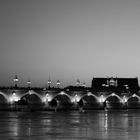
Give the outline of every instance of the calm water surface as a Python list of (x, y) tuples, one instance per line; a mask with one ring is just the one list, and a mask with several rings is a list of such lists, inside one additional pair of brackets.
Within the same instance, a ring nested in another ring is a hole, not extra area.
[(34, 113), (28, 112), (0, 112), (0, 140), (60, 140), (58, 139), (67, 140), (73, 140), (71, 139), (78, 140), (140, 140), (140, 111), (136, 110), (132, 110), (130, 111), (94, 111), (81, 113), (74, 111), (76, 112), (32, 112)]

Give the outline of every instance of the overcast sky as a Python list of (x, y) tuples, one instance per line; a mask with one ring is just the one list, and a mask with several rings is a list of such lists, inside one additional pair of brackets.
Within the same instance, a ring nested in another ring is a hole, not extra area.
[(61, 81), (63, 86), (74, 85), (76, 80), (79, 79), (82, 83), (84, 80), (89, 87), (93, 77), (105, 77), (109, 76), (126, 77), (136, 77), (140, 78), (140, 0), (0, 0), (0, 85), (13, 85), (13, 77), (17, 74), (20, 81), (20, 85), (25, 86), (28, 79), (32, 81), (32, 86), (45, 86), (50, 74), (50, 77), (54, 85), (58, 79)]

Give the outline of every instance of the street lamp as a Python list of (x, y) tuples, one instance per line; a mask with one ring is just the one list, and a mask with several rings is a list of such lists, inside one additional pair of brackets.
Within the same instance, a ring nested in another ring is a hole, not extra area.
[(99, 98), (99, 102), (102, 103), (105, 101), (105, 98), (102, 94)]
[(80, 81), (81, 80), (77, 79), (76, 84), (78, 87), (80, 85)]
[(50, 79), (48, 81), (48, 87), (50, 88), (51, 83), (52, 83)]
[(13, 78), (15, 88), (17, 88), (17, 84), (19, 80), (17, 76), (18, 75), (15, 75), (14, 80)]
[(127, 99), (125, 95), (124, 94), (122, 101), (124, 104), (127, 102)]
[(31, 83), (30, 79), (29, 81), (28, 79), (27, 84), (29, 89), (30, 89)]
[(85, 87), (86, 87), (86, 83), (84, 81), (82, 86)]
[(60, 85), (60, 81), (58, 79), (57, 84), (58, 89)]
[(11, 102), (16, 102), (20, 99), (19, 98), (15, 92), (14, 90), (11, 97)]

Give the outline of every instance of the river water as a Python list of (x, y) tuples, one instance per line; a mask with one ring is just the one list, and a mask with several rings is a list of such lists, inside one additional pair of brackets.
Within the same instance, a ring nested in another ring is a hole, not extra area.
[(67, 112), (0, 112), (0, 140), (62, 140), (116, 140), (139, 140), (140, 138), (140, 111), (136, 110), (132, 110), (128, 111), (127, 110), (121, 111), (105, 111), (101, 110), (103, 111), (89, 111), (83, 112), (81, 113), (77, 111)]

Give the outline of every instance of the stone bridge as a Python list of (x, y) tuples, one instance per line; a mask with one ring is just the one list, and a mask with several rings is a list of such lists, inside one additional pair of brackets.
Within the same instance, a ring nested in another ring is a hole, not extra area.
[[(54, 107), (54, 106), (58, 108), (63, 106), (64, 107), (68, 105), (69, 104), (71, 104), (73, 108), (77, 109), (81, 107), (87, 109), (102, 109), (106, 107), (109, 108), (114, 108), (112, 107), (119, 108), (140, 108), (140, 93), (123, 93), (107, 92), (96, 92), (89, 90), (72, 91), (68, 90), (52, 89), (43, 90), (39, 89), (40, 90), (34, 89), (1, 89), (0, 92), (0, 104), (14, 105), (16, 103), (17, 107), (19, 102), (24, 101), (24, 106), (26, 103), (31, 104), (32, 104), (32, 108), (34, 106), (34, 109), (40, 105), (42, 105), (43, 109), (49, 109)], [(49, 103), (54, 102), (53, 105)], [(34, 105), (38, 104), (38, 106)]]

